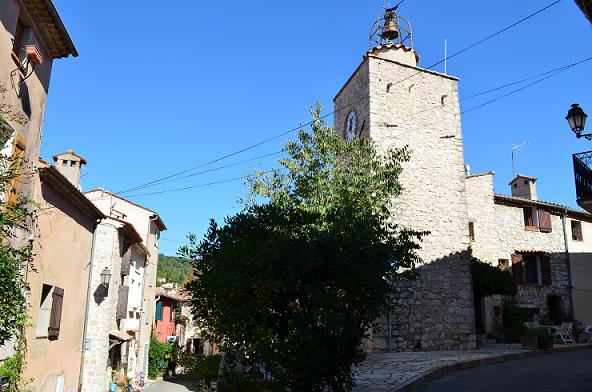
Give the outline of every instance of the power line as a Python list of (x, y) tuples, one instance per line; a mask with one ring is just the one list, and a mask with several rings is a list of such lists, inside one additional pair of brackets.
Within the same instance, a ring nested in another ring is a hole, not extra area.
[(180, 177), (167, 179), (162, 181), (157, 184), (140, 186), (134, 188), (127, 191), (119, 192), (120, 195), (134, 191), (144, 189), (149, 187), (161, 185), (167, 183), (176, 181), (204, 174), (216, 171), (246, 163), (276, 155), (283, 153), (285, 151), (282, 150), (263, 155), (253, 158), (244, 160), (230, 164), (220, 166), (206, 170), (195, 173), (190, 174)]
[[(583, 62), (592, 60), (592, 57), (589, 58), (564, 67), (558, 68), (556, 72), (546, 76), (534, 82), (505, 94), (489, 101), (458, 113), (454, 115), (426, 125), (429, 126), (451, 119), (478, 109), (515, 94), (528, 88), (538, 84), (550, 78), (568, 70)], [(216, 184), (239, 180), (248, 178), (250, 176), (246, 176), (204, 184), (155, 192), (136, 194), (128, 197), (134, 197), (152, 195), (161, 194), (199, 188)], [(271, 170), (263, 173), (270, 173), (274, 171)], [(543, 74), (549, 74), (547, 72)]]
[[(215, 159), (185, 170), (168, 175), (139, 185), (138, 186), (126, 189), (116, 192), (116, 194), (127, 193), (134, 190), (143, 189), (154, 184), (158, 184), (164, 181), (190, 172), (231, 157), (237, 155), (255, 148), (313, 124), (315, 120), (306, 123), (283, 132), (275, 136), (266, 139)], [(430, 69), (471, 49), (492, 39), (543, 12), (564, 0), (557, 0), (552, 3), (501, 29), (449, 56), (445, 59), (437, 62), (425, 69)], [(365, 97), (335, 110), (325, 115), (319, 118), (324, 119), (350, 107), (368, 98)], [(423, 69), (393, 84), (397, 85), (423, 72)]]

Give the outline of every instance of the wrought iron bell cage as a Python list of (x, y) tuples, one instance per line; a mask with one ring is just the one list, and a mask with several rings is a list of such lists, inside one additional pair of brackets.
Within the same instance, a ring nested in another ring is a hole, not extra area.
[(388, 8), (383, 15), (382, 14), (372, 26), (370, 32), (369, 43), (370, 49), (377, 46), (392, 43), (406, 46), (409, 48), (413, 49), (413, 35), (411, 25), (409, 21), (403, 17), (397, 14), (395, 8)]

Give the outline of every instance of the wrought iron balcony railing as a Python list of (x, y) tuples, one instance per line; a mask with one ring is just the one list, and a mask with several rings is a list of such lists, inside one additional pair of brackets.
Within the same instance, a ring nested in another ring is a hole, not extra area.
[(574, 173), (576, 189), (577, 201), (578, 203), (592, 201), (592, 151), (573, 154)]

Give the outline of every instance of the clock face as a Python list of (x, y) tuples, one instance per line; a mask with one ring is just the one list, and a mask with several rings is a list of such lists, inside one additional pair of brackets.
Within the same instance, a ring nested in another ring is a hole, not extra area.
[(355, 136), (357, 127), (357, 120), (355, 111), (352, 111), (348, 116), (346, 124), (346, 128), (345, 137), (347, 141), (352, 141)]

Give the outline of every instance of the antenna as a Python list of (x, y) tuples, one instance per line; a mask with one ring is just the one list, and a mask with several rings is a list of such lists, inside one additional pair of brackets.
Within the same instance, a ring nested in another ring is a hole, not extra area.
[(447, 74), (447, 42), (447, 38), (445, 38), (444, 43), (444, 74)]
[(511, 148), (512, 156), (512, 167), (513, 179), (516, 175), (516, 157), (519, 150), (528, 145), (528, 142), (523, 142), (523, 143), (516, 145), (513, 144)]

